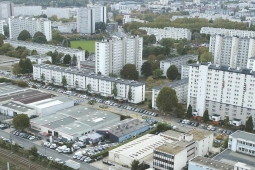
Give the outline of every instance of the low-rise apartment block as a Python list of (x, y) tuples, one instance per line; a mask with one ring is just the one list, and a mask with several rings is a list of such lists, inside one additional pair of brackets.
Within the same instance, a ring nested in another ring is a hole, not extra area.
[(213, 35), (219, 35), (232, 36), (245, 37), (249, 38), (251, 37), (255, 37), (255, 31), (241, 30), (230, 29), (220, 28), (206, 27), (202, 27), (200, 31), (200, 33), (208, 34)]
[(188, 78), (184, 79), (183, 79), (171, 82), (170, 83), (155, 87), (152, 90), (152, 108), (157, 109), (158, 109), (156, 105), (156, 100), (159, 93), (162, 88), (166, 86), (169, 87), (170, 87), (176, 91), (176, 95), (179, 103), (185, 103), (187, 102), (188, 90)]
[[(53, 83), (57, 85), (62, 85), (62, 77), (65, 76), (67, 81), (67, 86), (73, 88), (78, 88), (82, 90), (88, 90), (87, 87), (90, 83), (91, 89), (89, 93), (97, 94), (106, 97), (113, 96), (112, 91), (116, 83), (117, 91), (117, 95), (115, 98), (119, 100), (123, 100), (128, 101), (132, 103), (139, 103), (145, 100), (145, 84), (137, 81), (127, 80), (100, 75), (92, 73), (87, 73), (74, 69), (45, 64), (40, 65), (33, 65), (33, 79), (36, 80), (41, 81), (41, 75), (44, 74), (46, 84), (47, 83), (52, 83), (52, 80), (54, 80)], [(131, 90), (132, 96), (131, 100), (128, 99), (129, 90)]]
[(14, 47), (15, 48), (20, 47), (18, 46), (25, 47), (29, 50), (36, 50), (38, 54), (40, 54), (45, 55), (46, 53), (51, 51), (52, 52), (56, 51), (60, 53), (63, 53), (63, 55), (67, 55), (68, 54), (72, 57), (75, 55), (77, 58), (77, 65), (79, 69), (80, 67), (80, 61), (85, 61), (85, 50), (74, 49), (66, 47), (56, 46), (44, 44), (35, 43), (31, 42), (23, 41), (5, 40), (4, 39), (4, 43), (8, 43)]
[(34, 62), (38, 64), (41, 64), (47, 61), (50, 61), (52, 64), (52, 57), (51, 56), (41, 55), (31, 55), (33, 56), (28, 56), (25, 58), (29, 58), (31, 62)]
[(193, 115), (196, 116), (202, 117), (205, 110), (207, 109), (209, 113), (210, 118), (215, 121), (224, 120), (227, 115), (233, 126), (244, 125), (247, 119), (251, 116), (253, 117), (253, 122), (255, 122), (254, 116), (255, 106), (253, 100), (255, 92), (255, 72), (250, 69), (237, 69), (226, 66), (214, 65), (205, 63), (207, 64), (191, 64), (190, 66), (187, 107), (191, 105), (193, 109)]
[(140, 18), (134, 18), (129, 15), (124, 15), (123, 21), (123, 25), (124, 24), (131, 22), (134, 22), (147, 23), (147, 21), (139, 19)]
[(191, 40), (191, 37), (192, 33), (189, 29), (183, 28), (166, 27), (162, 29), (158, 28), (142, 27), (138, 28), (147, 32), (147, 35), (155, 35), (157, 41), (159, 41), (163, 38), (170, 38), (178, 40), (183, 39)]
[(179, 73), (181, 73), (182, 69), (183, 64), (184, 65), (187, 65), (189, 60), (192, 60), (197, 61), (198, 59), (198, 55), (182, 55), (184, 56), (180, 56), (171, 58), (165, 60), (161, 60), (160, 63), (160, 69), (163, 70), (163, 76), (166, 76), (167, 75), (167, 71), (168, 69), (171, 65), (175, 65), (177, 68)]
[(27, 30), (30, 34), (33, 37), (35, 33), (39, 31), (43, 33), (48, 41), (50, 41), (52, 38), (51, 25), (51, 21), (45, 18), (35, 18), (28, 16), (23, 16), (19, 15), (21, 16), (12, 16), (8, 19), (9, 25), (9, 29), (10, 39), (14, 40), (18, 40), (17, 39), (19, 35), (23, 30)]

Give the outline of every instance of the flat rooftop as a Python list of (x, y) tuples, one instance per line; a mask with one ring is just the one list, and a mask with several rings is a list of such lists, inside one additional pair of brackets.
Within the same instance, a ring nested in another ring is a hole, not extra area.
[(169, 143), (164, 144), (154, 149), (156, 150), (168, 153), (172, 155), (174, 155), (180, 152), (185, 149), (188, 144), (192, 142), (188, 142), (178, 141), (177, 142)]
[(55, 130), (56, 131), (60, 131), (70, 135), (73, 135), (86, 129), (91, 128), (100, 124), (103, 124), (114, 119), (120, 118), (121, 117), (117, 115), (107, 111), (103, 111), (97, 110), (93, 108), (89, 108), (82, 106), (76, 106), (74, 107), (68, 108), (57, 112), (57, 113), (50, 115), (42, 117), (39, 117), (31, 120), (32, 123), (47, 127)]
[[(55, 96), (55, 95), (47, 93), (42, 92), (38, 90), (25, 88), (22, 88), (18, 87), (15, 91), (14, 89), (16, 86), (13, 87), (13, 85), (8, 85), (11, 87), (9, 90), (8, 87), (0, 87), (0, 89), (5, 90), (7, 91), (5, 91), (0, 93), (0, 102), (8, 101), (9, 100), (16, 101), (20, 102), (24, 104), (27, 104), (38, 101), (50, 98)], [(12, 91), (11, 89), (12, 89), (14, 90)]]
[(162, 133), (162, 134), (173, 137), (177, 137), (181, 135), (183, 133), (171, 130), (169, 130)]
[(243, 139), (246, 140), (250, 141), (255, 142), (255, 134), (250, 133), (242, 131), (237, 130), (237, 131), (230, 135), (231, 136), (235, 138)]
[(205, 138), (206, 137), (212, 135), (210, 134), (214, 134), (212, 132), (198, 129), (193, 129), (191, 130), (187, 133), (192, 134), (193, 134), (193, 139), (197, 141), (199, 141)]
[(199, 156), (196, 157), (189, 161), (192, 162), (197, 163), (199, 165), (204, 165), (211, 168), (219, 170), (233, 170), (234, 168), (234, 166), (230, 164), (226, 163), (211, 159)]
[(43, 100), (34, 102), (29, 104), (30, 105), (38, 108), (41, 109), (54, 106), (64, 103), (71, 101), (74, 101), (70, 98), (65, 96), (63, 97), (58, 97), (50, 98)]
[(134, 140), (121, 146), (110, 151), (110, 153), (114, 153), (124, 155), (127, 157), (129, 157), (131, 159), (135, 159), (139, 160), (144, 158), (146, 157), (150, 154), (152, 154), (154, 149), (166, 143), (170, 143), (173, 141), (169, 139), (158, 135), (148, 134), (147, 134)]
[(111, 126), (112, 127), (107, 127), (103, 129), (99, 129), (102, 131), (108, 131), (108, 132), (113, 134), (118, 137), (119, 137), (123, 136), (140, 129), (150, 125), (145, 121), (141, 121), (138, 119), (126, 119), (116, 124)]
[(9, 102), (2, 105), (2, 106), (15, 110), (22, 112), (26, 112), (31, 110), (35, 110), (33, 108), (20, 104), (16, 102)]
[(25, 90), (25, 88), (22, 88), (18, 86), (14, 85), (13, 85), (10, 83), (0, 83), (0, 96), (8, 95), (12, 93), (16, 93), (14, 92)]
[(227, 149), (225, 150), (213, 158), (213, 160), (219, 161), (230, 164), (234, 165), (235, 164), (238, 162), (240, 162), (246, 164), (246, 166), (250, 167), (252, 169), (250, 170), (255, 170), (255, 157), (254, 157), (247, 155), (235, 152), (230, 151), (232, 150)]

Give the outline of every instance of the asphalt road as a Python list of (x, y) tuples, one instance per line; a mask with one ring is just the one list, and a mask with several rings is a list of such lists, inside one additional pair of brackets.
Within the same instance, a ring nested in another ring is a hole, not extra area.
[[(16, 143), (23, 145), (25, 149), (29, 149), (30, 148), (34, 145), (37, 147), (38, 151), (45, 155), (45, 152), (47, 156), (51, 156), (54, 159), (58, 158), (63, 160), (64, 161), (69, 160), (67, 159), (72, 159), (73, 154), (69, 155), (63, 154), (56, 151), (40, 145), (36, 143), (39, 143), (37, 142), (33, 142), (26, 139), (21, 138), (7, 132), (0, 130), (0, 136), (1, 136), (7, 139), (10, 139), (10, 135), (12, 136), (12, 140)], [(97, 170), (99, 169), (92, 166), (91, 165), (84, 162), (78, 161), (77, 162), (81, 163), (81, 170)]]

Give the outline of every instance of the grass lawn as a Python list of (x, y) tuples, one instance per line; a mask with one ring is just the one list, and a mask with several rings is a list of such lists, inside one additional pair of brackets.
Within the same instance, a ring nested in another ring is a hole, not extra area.
[(89, 41), (71, 41), (71, 46), (72, 48), (76, 48), (80, 46), (83, 50), (86, 50), (90, 52), (88, 53), (95, 53), (95, 43), (96, 41), (91, 40)]

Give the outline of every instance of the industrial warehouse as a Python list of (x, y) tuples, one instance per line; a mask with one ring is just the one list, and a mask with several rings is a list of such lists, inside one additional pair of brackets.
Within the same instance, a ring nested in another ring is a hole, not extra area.
[(67, 139), (74, 140), (78, 139), (78, 137), (94, 132), (98, 129), (109, 126), (115, 123), (120, 121), (120, 116), (107, 111), (100, 111), (93, 108), (89, 108), (82, 106), (77, 106), (68, 108), (47, 116), (42, 116), (31, 120), (31, 128), (50, 135), (58, 137), (62, 137)]

